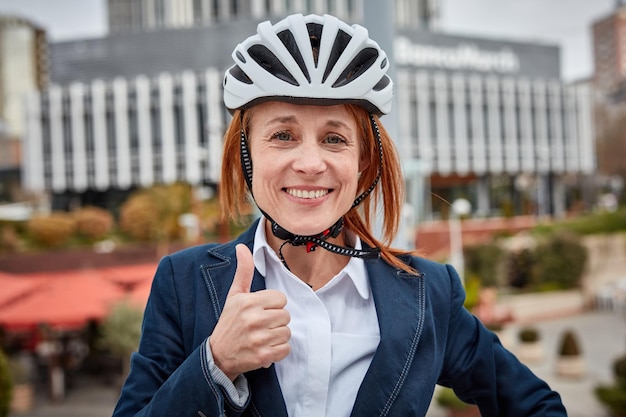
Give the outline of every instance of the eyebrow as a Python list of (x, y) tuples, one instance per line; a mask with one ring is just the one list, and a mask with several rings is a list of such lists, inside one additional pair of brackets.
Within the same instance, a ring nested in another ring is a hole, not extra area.
[[(268, 120), (265, 124), (265, 127), (275, 123), (297, 123), (297, 118), (292, 115), (288, 116), (279, 116)], [(340, 120), (336, 119), (331, 119), (325, 122), (326, 126), (338, 128), (343, 128), (351, 130), (349, 125)]]

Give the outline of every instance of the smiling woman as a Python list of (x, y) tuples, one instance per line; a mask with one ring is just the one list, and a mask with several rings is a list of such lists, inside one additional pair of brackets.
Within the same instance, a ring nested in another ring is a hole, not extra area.
[[(330, 15), (292, 15), (274, 25), (266, 21), (258, 26), (258, 33), (238, 45), (233, 53), (234, 64), (224, 77), (224, 100), (233, 117), (224, 139), (220, 199), (223, 215), (236, 218), (249, 198), (254, 200), (263, 216), (233, 242), (190, 248), (163, 258), (157, 270), (146, 310), (140, 345), (113, 417), (180, 415), (229, 416), (425, 416), (436, 384), (452, 387), (462, 400), (477, 404), (484, 416), (566, 416), (559, 396), (525, 367), (463, 306), (465, 294), (456, 270), (389, 246), (398, 230), (403, 202), (403, 185), (399, 159), (392, 140), (378, 118), (391, 110), (393, 89), (387, 56), (360, 25), (351, 26)], [(380, 202), (383, 228), (383, 240), (375, 238), (370, 222), (378, 211)]]

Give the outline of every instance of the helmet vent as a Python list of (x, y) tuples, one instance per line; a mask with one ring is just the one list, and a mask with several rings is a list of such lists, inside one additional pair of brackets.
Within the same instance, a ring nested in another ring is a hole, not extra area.
[(345, 49), (352, 38), (351, 36), (342, 30), (339, 30), (337, 34), (330, 53), (325, 71), (323, 78), (324, 83), (332, 70)]
[(293, 76), (280, 61), (266, 46), (256, 44), (250, 47), (248, 50), (250, 57), (269, 73), (282, 80), (296, 86), (300, 85)]
[(278, 37), (281, 41), (287, 50), (291, 55), (305, 76), (308, 82), (311, 82), (311, 79), (299, 49), (296, 41), (293, 34), (290, 30), (284, 30), (277, 34)]
[(386, 86), (390, 84), (390, 79), (388, 76), (384, 75), (380, 80), (373, 88), (374, 91), (379, 91), (383, 90)]
[(361, 51), (357, 55), (346, 68), (338, 78), (333, 85), (334, 88), (344, 86), (356, 79), (374, 64), (378, 56), (377, 50), (373, 48), (366, 48)]
[(251, 80), (247, 75), (239, 66), (235, 65), (229, 71), (230, 74), (237, 80), (246, 84), (253, 84), (252, 80)]
[(311, 45), (315, 65), (317, 68), (318, 62), (318, 57), (321, 40), (323, 25), (316, 23), (309, 23), (306, 25), (309, 33), (309, 37)]

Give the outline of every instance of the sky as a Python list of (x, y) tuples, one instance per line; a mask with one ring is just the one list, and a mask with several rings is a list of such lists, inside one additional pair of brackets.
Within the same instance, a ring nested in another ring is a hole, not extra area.
[[(509, 40), (529, 41), (559, 45), (561, 49), (562, 78), (567, 82), (590, 77), (593, 72), (591, 32), (591, 26), (593, 22), (610, 14), (615, 6), (615, 0), (441, 0), (441, 30), (452, 34), (467, 35)], [(0, 0), (0, 14), (15, 14), (30, 19), (47, 30), (51, 42), (105, 36), (107, 29), (106, 0)]]

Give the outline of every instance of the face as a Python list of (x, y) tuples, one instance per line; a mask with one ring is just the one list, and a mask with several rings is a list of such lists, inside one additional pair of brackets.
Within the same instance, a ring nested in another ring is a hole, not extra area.
[(360, 162), (360, 140), (357, 136), (357, 124), (345, 105), (327, 106), (308, 106), (277, 102), (268, 102), (257, 105), (249, 110), (251, 118), (248, 134), (249, 147), (253, 164), (253, 195), (258, 206), (284, 228), (292, 233), (302, 235), (318, 234), (331, 226), (350, 209), (356, 196), (359, 173), (363, 166)]

